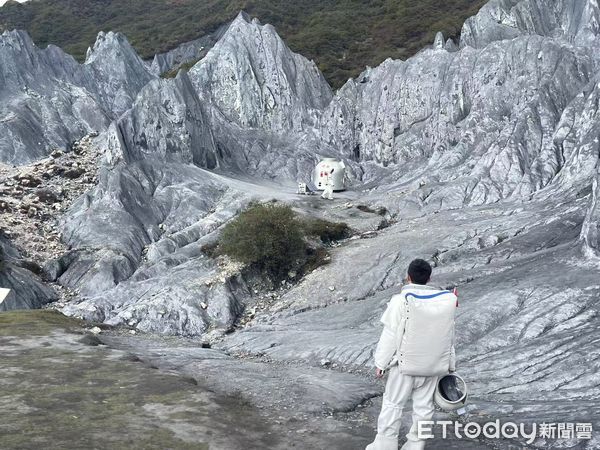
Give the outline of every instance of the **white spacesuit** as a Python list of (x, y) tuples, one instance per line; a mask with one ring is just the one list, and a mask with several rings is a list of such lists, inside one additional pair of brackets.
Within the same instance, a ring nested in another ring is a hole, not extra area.
[(333, 195), (334, 189), (333, 168), (332, 171), (326, 176), (324, 190), (321, 197), (325, 199), (333, 200), (334, 199)]
[(374, 356), (376, 366), (382, 370), (390, 370), (377, 427), (377, 435), (374, 442), (367, 446), (367, 450), (397, 450), (401, 416), (403, 407), (412, 395), (413, 407), (413, 423), (402, 450), (423, 450), (425, 441), (417, 437), (418, 421), (431, 420), (434, 410), (433, 398), (438, 378), (455, 369), (454, 332), (454, 318), (458, 299), (453, 293), (424, 285), (407, 284), (400, 293), (392, 298), (381, 320), (384, 328)]

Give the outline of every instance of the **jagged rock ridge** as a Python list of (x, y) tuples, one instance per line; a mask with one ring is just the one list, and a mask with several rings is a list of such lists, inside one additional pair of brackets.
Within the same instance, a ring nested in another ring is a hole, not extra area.
[(235, 122), (244, 127), (263, 129), (281, 133), (290, 130), (301, 130), (314, 122), (316, 112), (326, 106), (331, 98), (331, 89), (314, 63), (290, 51), (271, 25), (262, 26), (256, 19), (252, 21), (242, 12), (231, 24), (224, 35), (202, 60), (190, 72), (190, 78), (203, 98), (217, 107), (227, 120)]
[(72, 142), (94, 131), (104, 131), (111, 121), (129, 108), (133, 99), (142, 86), (153, 78), (141, 60), (123, 36), (116, 33), (101, 33), (83, 65), (78, 64), (73, 58), (54, 46), (43, 49), (37, 48), (26, 33), (21, 31), (3, 32), (0, 43), (0, 161), (13, 164), (21, 164), (33, 161), (47, 155), (56, 148), (68, 149)]

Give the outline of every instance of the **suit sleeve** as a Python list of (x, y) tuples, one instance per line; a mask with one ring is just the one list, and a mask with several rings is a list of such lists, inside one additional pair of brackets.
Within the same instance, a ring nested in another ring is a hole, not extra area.
[(386, 325), (383, 330), (374, 355), (375, 364), (377, 368), (384, 370), (388, 367), (396, 351), (396, 333), (388, 327)]
[(404, 332), (404, 303), (402, 298), (393, 297), (381, 319), (384, 326), (374, 356), (375, 365), (381, 370), (385, 370), (389, 365), (398, 349), (400, 343)]

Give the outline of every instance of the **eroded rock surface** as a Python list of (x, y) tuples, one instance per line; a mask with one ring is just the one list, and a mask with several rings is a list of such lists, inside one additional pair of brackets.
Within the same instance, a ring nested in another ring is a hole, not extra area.
[(51, 45), (44, 49), (37, 48), (24, 31), (6, 31), (0, 38), (0, 161), (12, 164), (25, 164), (44, 157), (57, 148), (68, 149), (73, 142), (92, 132), (105, 130), (111, 121), (129, 108), (138, 91), (153, 78), (143, 62), (122, 35), (115, 33), (101, 33), (93, 48), (89, 50), (86, 62), (82, 65), (56, 47)]

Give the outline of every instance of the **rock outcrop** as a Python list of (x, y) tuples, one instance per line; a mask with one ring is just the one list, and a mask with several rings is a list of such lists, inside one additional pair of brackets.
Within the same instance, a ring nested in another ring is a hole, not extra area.
[(108, 113), (111, 119), (117, 118), (131, 107), (139, 91), (150, 81), (155, 78), (148, 70), (144, 63), (122, 34), (111, 32), (106, 33), (100, 32), (93, 47), (88, 49), (85, 62), (80, 68), (83, 85), (89, 90)]
[[(494, 202), (508, 198), (526, 198), (552, 183), (569, 163), (569, 158), (593, 144), (594, 137), (569, 136), (569, 140), (577, 139), (576, 148), (561, 150), (560, 144), (569, 128), (569, 119), (596, 76), (600, 60), (586, 48), (574, 47), (568, 42), (535, 35), (527, 35), (477, 48), (464, 47), (458, 52), (449, 52), (442, 47), (443, 39), (438, 36), (437, 45), (406, 61), (387, 61), (377, 68), (367, 70), (356, 80), (351, 80), (339, 91), (320, 119), (323, 142), (339, 150), (349, 159), (362, 162), (373, 161), (388, 167), (393, 174), (391, 180), (403, 189), (413, 191), (420, 206), (427, 205), (430, 209), (450, 208)], [(569, 175), (568, 183), (572, 184), (579, 180), (590, 183), (589, 170)], [(364, 181), (381, 178), (379, 167), (371, 173), (365, 168)], [(597, 125), (595, 121), (582, 124), (588, 129)]]
[(157, 76), (170, 72), (176, 71), (180, 68), (193, 65), (205, 56), (208, 52), (220, 39), (226, 31), (230, 24), (225, 24), (220, 27), (214, 32), (189, 42), (184, 43), (173, 49), (164, 53), (155, 55), (150, 64), (150, 71)]
[(0, 38), (0, 161), (13, 164), (25, 164), (46, 156), (58, 147), (65, 150), (76, 140), (92, 132), (105, 130), (111, 121), (129, 108), (138, 91), (153, 77), (123, 36), (114, 33), (100, 34), (94, 48), (89, 51), (86, 63), (81, 65), (57, 47), (51, 46), (43, 50), (36, 47), (24, 31), (4, 32)]
[(465, 22), (461, 34), (461, 46), (483, 47), (494, 41), (510, 39), (527, 34), (532, 34), (567, 40), (580, 45), (588, 45), (596, 43), (600, 29), (600, 11), (597, 0), (578, 0), (574, 1), (558, 0), (492, 0), (483, 7), (479, 13)]
[(145, 87), (131, 109), (111, 125), (106, 137), (107, 163), (114, 165), (121, 159), (128, 163), (150, 158), (194, 164), (199, 167), (214, 169), (218, 166), (218, 156), (211, 129), (209, 128), (203, 107), (186, 73), (180, 73), (175, 80), (155, 80)]
[(27, 309), (39, 309), (44, 305), (57, 300), (58, 296), (55, 290), (45, 284), (42, 280), (39, 275), (42, 271), (41, 267), (35, 263), (24, 259), (18, 250), (14, 248), (1, 228), (0, 228), (0, 287), (11, 290), (7, 298), (0, 302), (0, 311)]
[(190, 70), (190, 77), (201, 97), (215, 106), (228, 120), (247, 128), (257, 128), (278, 133), (301, 130), (315, 123), (318, 112), (330, 102), (332, 96), (331, 89), (315, 64), (290, 50), (270, 25), (261, 25), (256, 19), (252, 20), (241, 12), (231, 24), (224, 35), (202, 60)]
[(592, 193), (589, 208), (584, 222), (582, 228), (580, 238), (583, 244), (584, 253), (589, 256), (597, 258), (600, 257), (600, 192), (599, 175), (594, 181), (592, 187)]

